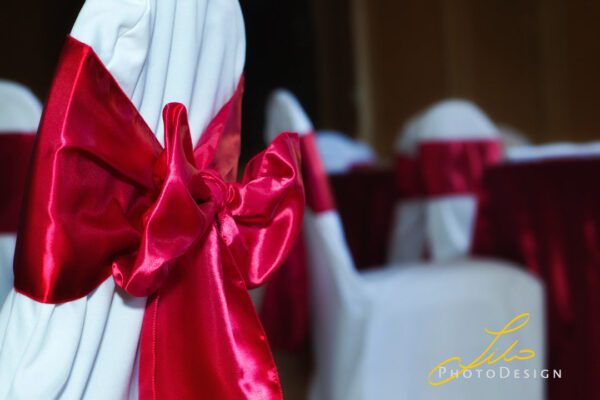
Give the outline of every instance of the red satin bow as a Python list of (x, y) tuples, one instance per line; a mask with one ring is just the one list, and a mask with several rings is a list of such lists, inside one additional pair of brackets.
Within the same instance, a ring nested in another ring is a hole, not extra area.
[(27, 199), (15, 257), (15, 289), (41, 302), (60, 303), (87, 295), (112, 274), (117, 284), (134, 296), (149, 296), (142, 331), (140, 363), (140, 398), (180, 399), (195, 398), (222, 399), (280, 399), (281, 395), (276, 369), (264, 334), (246, 288), (262, 284), (286, 256), (298, 233), (303, 211), (304, 197), (299, 168), (299, 145), (295, 134), (281, 134), (266, 151), (251, 160), (240, 183), (234, 182), (239, 148), (239, 119), (241, 107), (241, 86), (208, 126), (194, 151), (192, 144), (184, 105), (171, 103), (164, 108), (165, 149), (158, 142), (147, 125), (90, 47), (70, 37), (65, 47), (40, 128)]

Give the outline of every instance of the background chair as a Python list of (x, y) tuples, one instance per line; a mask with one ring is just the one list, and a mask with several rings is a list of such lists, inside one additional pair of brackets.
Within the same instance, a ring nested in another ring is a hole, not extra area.
[[(529, 312), (532, 317), (527, 327), (518, 331), (510, 339), (535, 350), (536, 357), (521, 363), (520, 368), (541, 368), (544, 363), (542, 286), (536, 279), (508, 263), (482, 260), (469, 260), (426, 265), (414, 263), (401, 268), (379, 268), (360, 273), (356, 270), (345, 241), (342, 225), (331, 198), (325, 173), (314, 142), (312, 125), (297, 101), (290, 93), (278, 92), (273, 96), (268, 113), (277, 121), (299, 122), (297, 125), (277, 125), (278, 130), (299, 131), (302, 135), (303, 169), (308, 201), (303, 234), (308, 254), (311, 292), (311, 305), (315, 368), (310, 395), (312, 399), (344, 400), (361, 399), (467, 399), (488, 398), (543, 399), (543, 384), (540, 380), (458, 379), (436, 388), (427, 383), (427, 376), (436, 365), (449, 357), (458, 355), (472, 361), (489, 343), (490, 338), (482, 328), (500, 329), (518, 314)], [(274, 132), (267, 130), (266, 139), (272, 138)]]
[(389, 262), (413, 261), (429, 257), (433, 260), (442, 261), (454, 259), (465, 256), (469, 252), (476, 209), (475, 191), (485, 168), (501, 160), (501, 145), (499, 131), (489, 118), (473, 103), (463, 100), (445, 100), (431, 107), (407, 123), (396, 143), (396, 182), (399, 199), (396, 208), (388, 255)]
[(42, 111), (42, 104), (28, 88), (15, 82), (0, 79), (0, 186), (2, 190), (0, 197), (0, 306), (3, 302), (12, 287), (13, 279), (12, 264), (20, 209), (29, 160), (33, 146), (35, 135)]

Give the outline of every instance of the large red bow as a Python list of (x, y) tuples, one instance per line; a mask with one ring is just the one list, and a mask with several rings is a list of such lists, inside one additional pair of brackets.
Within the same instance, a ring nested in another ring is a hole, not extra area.
[(281, 134), (270, 147), (250, 162), (240, 183), (234, 182), (239, 148), (239, 120), (241, 105), (241, 86), (206, 129), (197, 147), (193, 149), (184, 105), (171, 103), (164, 108), (165, 149), (158, 143), (148, 126), (91, 49), (72, 38), (68, 39), (40, 128), (15, 259), (15, 289), (41, 302), (60, 303), (87, 295), (112, 274), (117, 284), (134, 296), (149, 296), (142, 331), (140, 367), (140, 398), (276, 399), (281, 397), (276, 369), (265, 337), (246, 288), (261, 284), (284, 259), (299, 232), (304, 200), (299, 167), (299, 149), (296, 134)]

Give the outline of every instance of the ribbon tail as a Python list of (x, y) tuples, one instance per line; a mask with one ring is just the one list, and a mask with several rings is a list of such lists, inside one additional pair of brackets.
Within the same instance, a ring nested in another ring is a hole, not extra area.
[[(203, 398), (230, 400), (246, 399), (277, 400), (282, 399), (277, 372), (265, 335), (243, 280), (221, 241), (217, 228), (213, 226), (200, 246), (179, 260), (179, 265), (170, 272), (167, 282), (148, 303), (142, 333), (139, 385), (141, 399), (173, 399), (196, 398), (200, 393)], [(202, 265), (194, 265), (194, 260), (202, 260)]]

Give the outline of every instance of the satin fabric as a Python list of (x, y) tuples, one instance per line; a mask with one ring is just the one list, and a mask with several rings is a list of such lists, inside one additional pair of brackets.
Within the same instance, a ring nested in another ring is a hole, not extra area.
[(246, 288), (262, 284), (278, 266), (292, 246), (300, 228), (304, 199), (299, 163), (300, 151), (295, 134), (281, 134), (266, 151), (251, 160), (240, 183), (236, 183), (242, 84), (209, 125), (194, 150), (192, 146), (185, 107), (174, 102), (164, 107), (165, 146), (164, 150), (133, 105), (90, 47), (70, 37), (65, 46), (38, 136), (15, 258), (15, 290), (44, 303), (60, 303), (86, 296), (112, 274), (116, 283), (133, 296), (149, 296), (143, 323), (140, 356), (140, 399), (157, 398), (281, 399), (277, 373), (265, 337)]
[(451, 140), (427, 141), (420, 144), (417, 157), (398, 155), (396, 159), (396, 187), (397, 197), (409, 199), (409, 198), (444, 196), (471, 193), (477, 186), (486, 167), (497, 163), (501, 160), (502, 150), (500, 141), (495, 139), (481, 139), (477, 140)]
[[(266, 287), (261, 308), (261, 318), (271, 344), (275, 347), (287, 350), (296, 350), (300, 348), (306, 343), (309, 330), (308, 279), (304, 239), (301, 234), (281, 267), (274, 275)], [(306, 192), (306, 202), (311, 209), (323, 212), (335, 209), (334, 199), (328, 184), (327, 175), (317, 147), (314, 132), (309, 132), (300, 137), (300, 146), (302, 154), (302, 171)]]
[(35, 132), (8, 132), (0, 135), (0, 188), (2, 188), (0, 192), (0, 233), (15, 233), (18, 228), (18, 222), (28, 168), (35, 138)]
[(457, 194), (472, 193), (478, 186), (484, 171), (489, 166), (498, 163), (501, 159), (502, 151), (501, 142), (495, 138), (487, 140), (441, 141), (426, 142), (421, 144), (419, 149), (420, 167), (425, 195), (429, 197), (445, 196)]
[(480, 211), (477, 218), (473, 254), (491, 256), (514, 261), (526, 266), (529, 271), (543, 280), (546, 288), (546, 305), (549, 355), (546, 368), (562, 370), (562, 378), (548, 380), (548, 400), (576, 399), (589, 400), (598, 398), (597, 379), (600, 374), (600, 292), (600, 215), (598, 208), (600, 201), (600, 187), (594, 183), (600, 173), (600, 157), (587, 159), (566, 159), (503, 165), (492, 168), (485, 174), (480, 194)]

